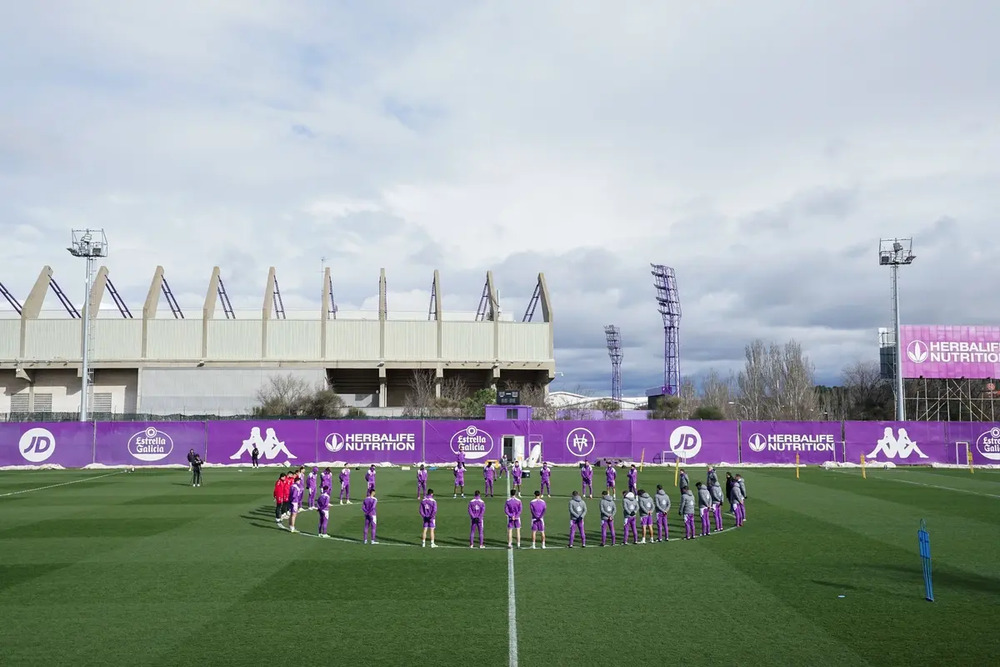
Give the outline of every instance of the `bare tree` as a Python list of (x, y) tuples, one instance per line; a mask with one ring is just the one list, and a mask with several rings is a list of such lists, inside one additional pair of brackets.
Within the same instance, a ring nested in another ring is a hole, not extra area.
[(845, 368), (842, 374), (842, 381), (846, 404), (846, 419), (867, 420), (892, 419), (894, 400), (891, 384), (882, 378), (879, 363), (872, 361), (858, 361)]
[(454, 376), (443, 379), (441, 386), (441, 396), (432, 400), (432, 414), (437, 417), (447, 417), (456, 418), (465, 416), (465, 410), (470, 393), (468, 385), (462, 378)]
[(756, 420), (762, 419), (766, 410), (766, 402), (768, 393), (769, 367), (767, 362), (768, 356), (768, 350), (762, 340), (756, 339), (746, 346), (744, 370), (738, 374), (737, 382), (740, 396), (739, 404), (742, 409), (742, 416), (747, 419)]
[(746, 347), (746, 359), (744, 370), (740, 372), (737, 379), (740, 395), (739, 403), (745, 418), (757, 420), (786, 419), (802, 420), (815, 418), (817, 404), (814, 377), (814, 368), (810, 360), (804, 355), (800, 344), (793, 340), (782, 346), (772, 342), (768, 347), (762, 340), (756, 340)]
[(735, 403), (734, 398), (736, 390), (736, 379), (734, 374), (724, 377), (715, 369), (711, 369), (706, 375), (702, 382), (699, 408), (715, 408), (727, 418), (732, 418), (736, 416), (733, 409), (735, 406), (729, 403)]
[(691, 414), (699, 405), (700, 401), (696, 384), (692, 378), (685, 376), (680, 379), (680, 384), (677, 396), (679, 400), (678, 408), (683, 415)]
[(333, 389), (322, 384), (313, 387), (306, 380), (291, 374), (270, 376), (265, 386), (259, 389), (256, 396), (258, 404), (254, 411), (256, 416), (301, 416), (319, 418), (335, 418), (341, 416), (344, 404), (342, 399)]
[(436, 381), (434, 372), (427, 370), (414, 370), (408, 382), (408, 390), (404, 399), (403, 416), (423, 418), (431, 415), (436, 399)]

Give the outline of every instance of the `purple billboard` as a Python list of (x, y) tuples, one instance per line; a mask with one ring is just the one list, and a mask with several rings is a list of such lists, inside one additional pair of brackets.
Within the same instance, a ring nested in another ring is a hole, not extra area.
[(573, 421), (529, 422), (529, 456), (535, 445), (540, 446), (541, 459), (552, 463), (566, 464), (581, 463), (586, 460), (591, 462), (603, 458), (629, 459), (632, 455), (631, 422), (616, 420), (603, 421)]
[(1000, 465), (1000, 423), (979, 423), (951, 422), (946, 424), (946, 429), (948, 442), (956, 445), (957, 464), (967, 464), (966, 444), (971, 453), (974, 465)]
[(726, 421), (672, 421), (650, 420), (631, 422), (632, 432), (632, 458), (637, 461), (643, 459), (649, 463), (672, 463), (678, 460), (682, 463), (698, 465), (724, 463), (737, 463), (739, 459), (738, 438), (738, 423)]
[(846, 462), (857, 463), (864, 454), (867, 463), (891, 462), (895, 464), (928, 465), (934, 463), (955, 464), (956, 460), (955, 444), (948, 442), (945, 431), (945, 424), (938, 422), (853, 422), (844, 422), (845, 452)]
[(57, 465), (68, 468), (79, 468), (92, 464), (94, 460), (94, 423), (69, 422), (63, 423), (53, 423), (0, 423), (0, 466), (28, 466)]
[(262, 421), (229, 421), (207, 422), (207, 450), (205, 462), (217, 464), (247, 464), (251, 462), (252, 451), (256, 446), (261, 464), (276, 463), (305, 464), (316, 460), (317, 422), (312, 420), (296, 420)]
[(102, 422), (96, 424), (94, 455), (95, 462), (111, 466), (128, 465), (138, 466), (149, 465), (187, 465), (187, 454), (192, 448), (201, 456), (206, 456), (206, 424), (202, 422)]
[(903, 378), (1000, 379), (1000, 327), (946, 326), (901, 326), (900, 336)]
[(741, 462), (757, 464), (776, 463), (795, 463), (798, 454), (800, 464), (818, 464), (841, 460), (843, 454), (842, 445), (842, 426), (840, 422), (741, 422)]
[(397, 464), (411, 464), (423, 459), (423, 425), (421, 421), (394, 420), (374, 422), (351, 420), (347, 421), (317, 421), (317, 461), (341, 461), (351, 464), (382, 462)]

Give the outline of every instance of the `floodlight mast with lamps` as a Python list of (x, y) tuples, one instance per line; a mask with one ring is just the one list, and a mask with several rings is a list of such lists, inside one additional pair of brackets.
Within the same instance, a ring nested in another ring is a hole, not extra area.
[(662, 265), (651, 264), (652, 273), (657, 294), (656, 298), (659, 311), (662, 317), (664, 329), (664, 375), (663, 392), (669, 396), (675, 396), (680, 394), (679, 343), (679, 330), (681, 315), (681, 310), (675, 272), (673, 268)]
[(891, 276), (895, 341), (895, 374), (896, 416), (897, 421), (905, 421), (905, 401), (902, 362), (901, 322), (899, 305), (898, 272), (900, 266), (912, 264), (916, 257), (912, 252), (912, 238), (880, 239), (879, 262), (880, 266), (890, 266), (892, 270)]
[(614, 325), (607, 325), (605, 328), (607, 347), (612, 364), (612, 384), (611, 391), (612, 399), (616, 404), (620, 406), (622, 399), (622, 389), (621, 366), (623, 358), (620, 331), (618, 327)]
[(85, 230), (72, 230), (72, 239), (71, 246), (66, 249), (75, 257), (85, 258), (86, 262), (85, 296), (83, 306), (83, 318), (82, 366), (80, 422), (87, 422), (88, 416), (90, 379), (89, 358), (91, 323), (90, 305), (94, 263), (96, 259), (108, 257), (108, 247), (107, 238), (103, 230), (83, 229)]

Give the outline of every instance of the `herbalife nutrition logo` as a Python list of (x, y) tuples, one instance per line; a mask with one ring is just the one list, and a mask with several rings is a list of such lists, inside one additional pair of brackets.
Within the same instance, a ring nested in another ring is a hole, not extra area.
[(906, 347), (907, 358), (913, 363), (920, 364), (928, 361), (938, 363), (986, 363), (995, 364), (1000, 363), (1000, 342), (937, 341), (929, 343), (921, 340), (912, 340)]
[(919, 340), (913, 340), (907, 346), (907, 355), (910, 360), (915, 363), (920, 364), (926, 361), (929, 355), (929, 350), (927, 344)]
[(905, 428), (898, 429), (898, 436), (893, 436), (893, 430), (890, 426), (885, 429), (883, 438), (878, 441), (874, 450), (866, 456), (867, 458), (874, 459), (881, 453), (890, 458), (895, 458), (908, 459), (914, 452), (922, 459), (928, 458), (918, 447), (916, 442), (912, 441), (909, 437)]

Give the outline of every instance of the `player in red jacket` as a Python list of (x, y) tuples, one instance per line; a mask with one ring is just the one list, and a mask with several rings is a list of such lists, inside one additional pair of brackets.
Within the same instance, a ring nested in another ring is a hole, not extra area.
[(273, 496), (275, 501), (275, 512), (276, 522), (280, 524), (283, 514), (284, 505), (287, 493), (286, 480), (286, 473), (281, 473), (274, 486)]

